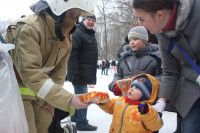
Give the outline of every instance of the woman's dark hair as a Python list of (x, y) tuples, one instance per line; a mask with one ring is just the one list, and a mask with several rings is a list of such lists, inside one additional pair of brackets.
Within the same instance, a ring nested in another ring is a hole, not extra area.
[(155, 13), (160, 10), (164, 9), (173, 10), (173, 5), (175, 1), (176, 0), (133, 0), (132, 8), (133, 7), (135, 9), (141, 9), (147, 12), (154, 13)]

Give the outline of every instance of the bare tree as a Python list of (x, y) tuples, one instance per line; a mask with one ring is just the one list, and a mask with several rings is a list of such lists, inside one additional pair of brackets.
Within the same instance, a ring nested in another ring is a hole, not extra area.
[[(108, 42), (107, 35), (108, 37), (107, 30), (107, 15), (106, 15), (109, 9), (109, 0), (98, 0), (97, 4), (96, 5), (98, 12), (98, 16), (100, 16), (98, 19), (97, 25), (98, 24), (101, 26), (103, 26), (103, 33), (104, 33), (101, 39), (102, 40), (101, 43), (102, 43), (101, 45), (103, 48), (105, 43), (105, 56), (107, 58), (108, 58)], [(100, 28), (100, 31), (102, 31), (102, 28)], [(102, 54), (104, 54), (103, 50), (102, 53)], [(103, 37), (103, 41), (102, 39)], [(103, 56), (104, 56), (104, 55), (101, 55)]]
[(121, 46), (124, 41), (124, 39), (127, 35), (132, 26), (133, 25), (137, 23), (137, 19), (133, 16), (132, 0), (98, 0), (96, 4), (96, 5), (98, 12), (97, 17), (98, 15), (96, 26), (96, 30), (98, 33), (97, 41), (99, 42), (99, 47), (101, 51), (99, 56), (103, 58), (103, 57), (110, 58), (117, 58), (117, 52)]

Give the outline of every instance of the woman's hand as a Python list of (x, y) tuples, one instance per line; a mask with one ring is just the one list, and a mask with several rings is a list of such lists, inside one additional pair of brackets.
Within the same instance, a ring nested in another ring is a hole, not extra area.
[(168, 101), (164, 98), (159, 98), (159, 99), (156, 103), (156, 104), (151, 106), (158, 112), (163, 113), (164, 110), (166, 106), (166, 101)]

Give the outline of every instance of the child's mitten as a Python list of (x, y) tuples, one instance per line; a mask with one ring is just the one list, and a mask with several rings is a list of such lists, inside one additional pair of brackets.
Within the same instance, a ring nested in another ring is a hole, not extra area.
[(164, 110), (166, 106), (166, 102), (162, 100), (158, 100), (155, 105), (151, 106), (158, 112), (163, 113)]
[(148, 113), (149, 109), (149, 108), (147, 103), (141, 103), (138, 105), (138, 109), (139, 111), (142, 115)]
[(115, 96), (121, 96), (122, 94), (121, 90), (115, 85), (113, 89), (113, 92)]
[(116, 87), (120, 90), (121, 90), (121, 91), (124, 97), (126, 95), (128, 91), (131, 86), (132, 80), (131, 78), (126, 78), (128, 79), (124, 79), (116, 81), (115, 82)]

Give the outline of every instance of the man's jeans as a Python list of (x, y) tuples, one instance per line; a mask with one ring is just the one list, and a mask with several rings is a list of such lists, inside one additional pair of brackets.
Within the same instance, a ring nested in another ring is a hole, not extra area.
[[(85, 127), (88, 123), (88, 121), (86, 117), (87, 117), (87, 108), (83, 109), (75, 110), (75, 113), (71, 118), (72, 121), (76, 121), (76, 127), (79, 128), (84, 128), (84, 125)], [(73, 84), (74, 88), (75, 95), (76, 94), (81, 94), (88, 93), (87, 84)]]
[(200, 133), (200, 97), (193, 106), (191, 110), (188, 115), (184, 118), (182, 118), (182, 133)]
[(106, 68), (106, 75), (108, 75), (108, 69), (110, 68)]

